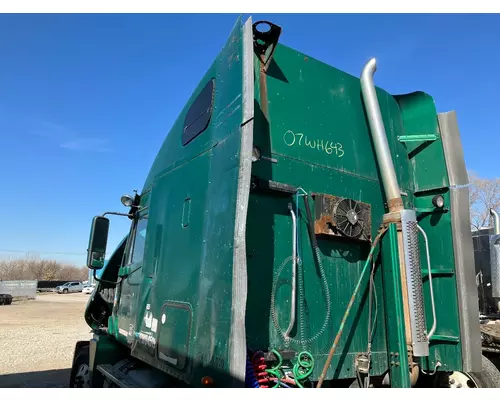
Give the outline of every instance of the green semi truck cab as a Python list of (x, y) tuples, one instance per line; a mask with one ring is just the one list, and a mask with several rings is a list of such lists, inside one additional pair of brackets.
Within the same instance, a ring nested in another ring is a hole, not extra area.
[(472, 245), (469, 223), (468, 181), (455, 112), (438, 114), (432, 97), (422, 91), (395, 96), (374, 85), (376, 59), (369, 60), (357, 78), (280, 43), (282, 28), (268, 21), (249, 20), (238, 20), (218, 56), (209, 67), (170, 130), (139, 193), (121, 198), (128, 211), (104, 213), (93, 220), (88, 249), (88, 267), (96, 271), (104, 267), (110, 215), (131, 220), (130, 232), (108, 258), (84, 316), (94, 333), (91, 340), (76, 345), (70, 386), (111, 387), (244, 387), (259, 388), (346, 387), (495, 386), (500, 380), (482, 358)]

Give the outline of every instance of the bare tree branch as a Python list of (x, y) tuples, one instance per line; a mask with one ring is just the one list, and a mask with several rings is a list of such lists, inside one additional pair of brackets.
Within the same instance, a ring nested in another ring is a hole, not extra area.
[(479, 177), (474, 171), (468, 171), (470, 184), (469, 191), (471, 226), (474, 229), (479, 229), (490, 225), (490, 209), (498, 210), (500, 207), (500, 178), (488, 179)]

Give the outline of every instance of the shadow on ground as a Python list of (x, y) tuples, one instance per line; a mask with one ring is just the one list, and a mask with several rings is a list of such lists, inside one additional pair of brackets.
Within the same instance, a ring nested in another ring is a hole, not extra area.
[(31, 372), (1, 375), (0, 376), (0, 388), (67, 388), (70, 377), (70, 369), (60, 369), (58, 370), (51, 370)]

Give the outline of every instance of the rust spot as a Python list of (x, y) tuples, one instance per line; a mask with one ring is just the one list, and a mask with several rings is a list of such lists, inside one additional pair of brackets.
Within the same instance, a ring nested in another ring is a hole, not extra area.
[(335, 223), (332, 216), (330, 215), (321, 215), (319, 219), (316, 220), (314, 225), (315, 233), (318, 234), (330, 234), (334, 233)]
[(260, 80), (260, 105), (263, 113), (266, 118), (268, 118), (268, 102), (267, 81), (267, 77), (265, 69), (265, 65), (263, 64), (261, 59)]
[(383, 222), (384, 224), (395, 223), (401, 222), (401, 214), (397, 212), (392, 212), (394, 213), (389, 213), (384, 215), (383, 218)]
[(308, 61), (308, 57), (304, 57), (304, 61), (308, 62), (306, 61)]
[(393, 198), (395, 199), (390, 199), (388, 202), (388, 207), (390, 212), (399, 211), (404, 209), (403, 203), (401, 198)]

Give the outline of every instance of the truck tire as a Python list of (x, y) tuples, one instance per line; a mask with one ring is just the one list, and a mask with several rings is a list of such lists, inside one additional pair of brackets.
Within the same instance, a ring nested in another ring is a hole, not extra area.
[(90, 378), (89, 355), (89, 347), (90, 346), (86, 345), (79, 348), (75, 356), (71, 373), (70, 388), (90, 388)]
[(484, 388), (500, 388), (500, 372), (490, 360), (482, 354), (482, 369), (481, 373), (472, 373), (468, 374), (472, 379), (473, 383), (477, 384), (473, 387)]
[(7, 305), (11, 305), (13, 300), (12, 296), (8, 295), (7, 295), (4, 300), (4, 304)]
[(446, 373), (438, 374), (437, 381), (434, 387), (461, 388), (500, 388), (500, 372), (488, 358), (482, 355), (482, 370), (480, 373), (472, 372), (467, 373), (458, 371), (454, 371), (453, 373)]
[(68, 293), (68, 289), (63, 289), (63, 294), (67, 294)]
[[(454, 371), (453, 373), (446, 372), (434, 374), (434, 379), (426, 380), (423, 387), (452, 388), (500, 388), (500, 372), (490, 360), (483, 355), (482, 358), (482, 371), (479, 373), (466, 373), (458, 371)], [(359, 388), (358, 382), (355, 378), (349, 388)], [(425, 375), (420, 375), (419, 381), (416, 383), (419, 387), (420, 377), (425, 379)]]

